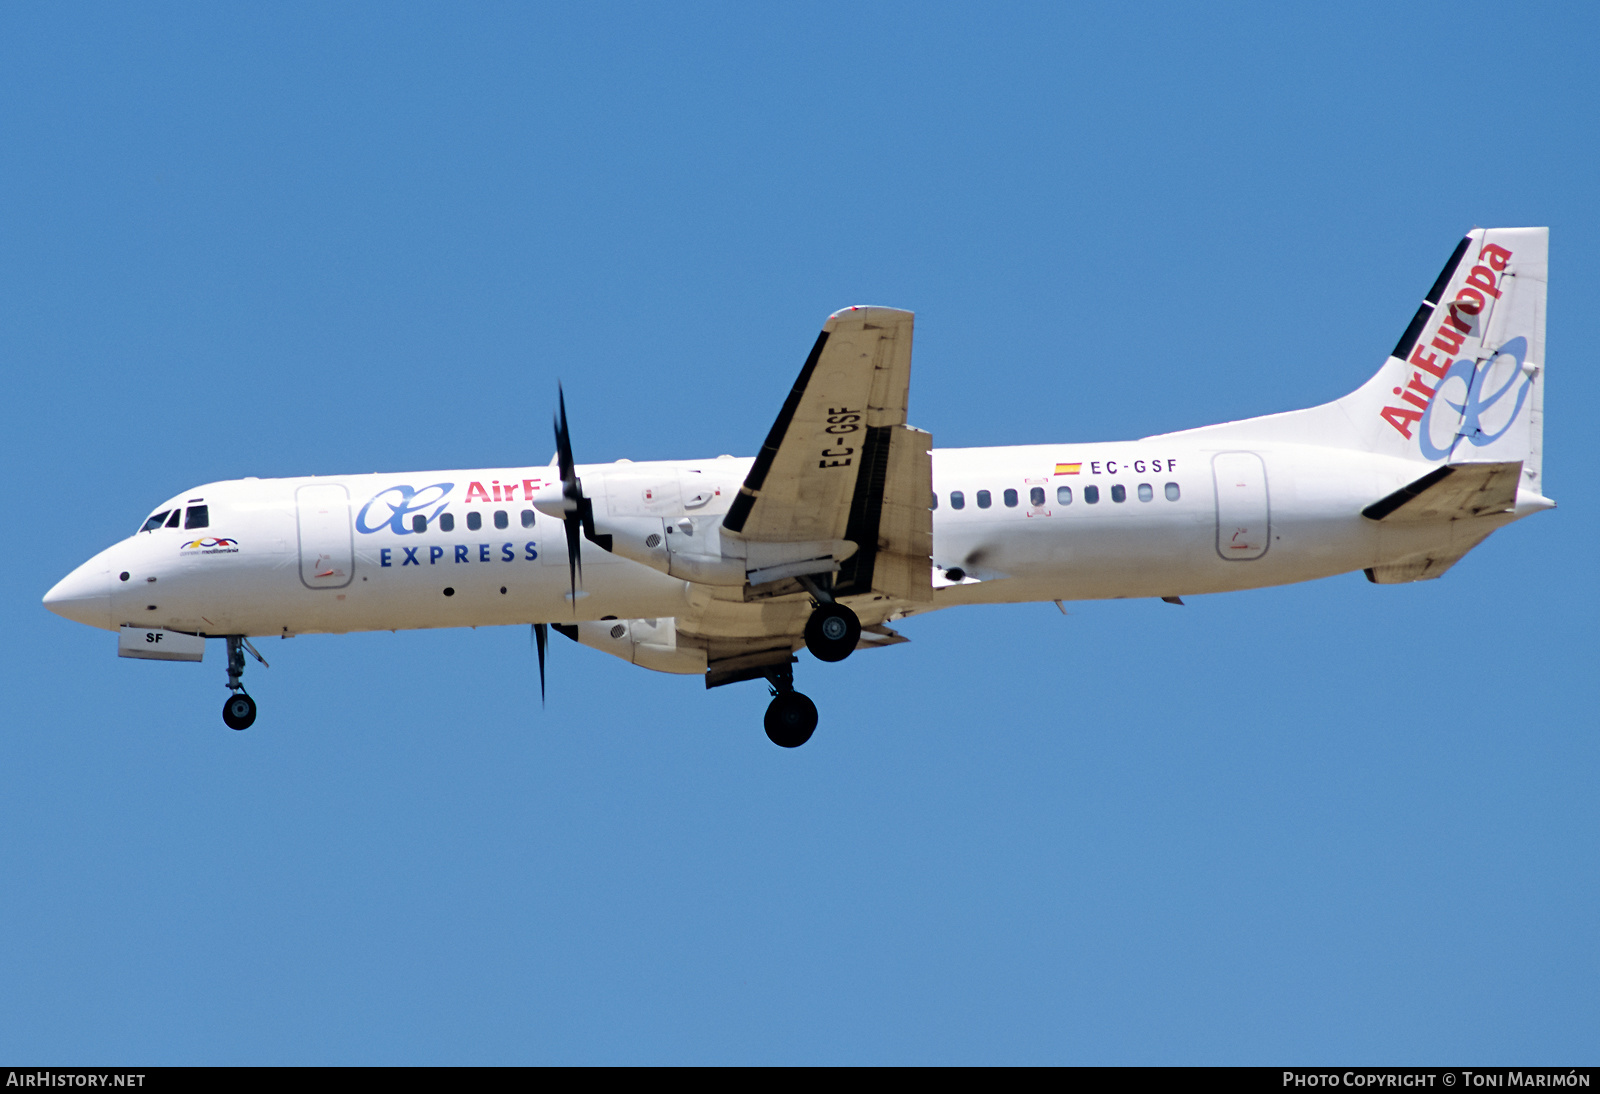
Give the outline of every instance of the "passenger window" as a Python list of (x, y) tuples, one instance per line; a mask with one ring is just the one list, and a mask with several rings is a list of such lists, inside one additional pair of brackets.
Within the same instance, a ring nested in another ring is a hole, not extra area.
[(1166, 500), (1175, 502), (1180, 499), (1180, 485), (1174, 482), (1169, 482), (1164, 487)]
[(179, 522), (181, 510), (175, 508), (171, 514), (170, 519), (166, 522), (166, 527), (175, 528), (179, 527)]
[(950, 505), (953, 510), (960, 510), (964, 508), (965, 503), (964, 492), (957, 490), (950, 492)]
[(162, 511), (149, 517), (140, 530), (142, 532), (148, 532), (160, 527), (163, 525), (168, 516), (169, 511)]
[(1006, 489), (1003, 494), (1003, 501), (1006, 507), (1016, 507), (1018, 503), (1018, 492), (1014, 489)]
[(1030, 490), (1030, 504), (1035, 507), (1041, 507), (1045, 504), (1046, 496), (1043, 487), (1035, 487)]
[(415, 533), (424, 533), (427, 528), (427, 519), (425, 515), (417, 514), (412, 517), (412, 531)]
[(1123, 503), (1126, 499), (1126, 488), (1119, 484), (1111, 486), (1111, 500), (1116, 503)]
[(1072, 502), (1072, 488), (1068, 486), (1059, 486), (1056, 491), (1057, 503), (1063, 505), (1070, 505)]
[(1083, 497), (1086, 504), (1097, 504), (1100, 499), (1098, 486), (1093, 485), (1088, 485), (1083, 488)]
[(440, 513), (436, 520), (439, 528), (444, 532), (451, 532), (454, 528), (454, 515), (448, 512)]
[[(208, 527), (208, 505), (197, 505), (188, 507), (185, 517), (184, 528), (189, 529), (203, 529)], [(176, 520), (176, 511), (171, 523), (175, 526)]]
[(976, 502), (979, 508), (984, 509), (991, 507), (992, 503), (992, 498), (991, 493), (987, 490), (979, 490), (976, 494)]
[(522, 527), (527, 528), (535, 527), (535, 511), (528, 509), (521, 510), (521, 523)]
[(466, 518), (467, 527), (469, 530), (476, 531), (482, 527), (482, 519), (481, 512), (477, 511), (469, 511)]
[(936, 510), (938, 509), (938, 497), (937, 493), (932, 493), (932, 502), (931, 509)]
[(506, 529), (509, 525), (508, 514), (503, 510), (496, 510), (494, 514), (494, 526), (498, 529)]
[(1153, 489), (1150, 484), (1144, 483), (1138, 484), (1138, 497), (1141, 502), (1150, 502), (1153, 498)]

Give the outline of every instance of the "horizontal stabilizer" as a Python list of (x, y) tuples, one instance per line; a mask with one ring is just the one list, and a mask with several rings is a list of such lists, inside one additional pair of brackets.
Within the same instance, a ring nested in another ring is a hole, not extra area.
[(1398, 584), (1437, 579), (1494, 531), (1495, 522), (1485, 521), (1480, 525), (1456, 523), (1448, 525), (1454, 532), (1446, 543), (1437, 545), (1433, 548), (1364, 569), (1365, 577), (1374, 584)]
[(1365, 508), (1362, 515), (1374, 521), (1401, 522), (1438, 522), (1508, 512), (1514, 508), (1523, 465), (1521, 461), (1449, 464), (1438, 468)]

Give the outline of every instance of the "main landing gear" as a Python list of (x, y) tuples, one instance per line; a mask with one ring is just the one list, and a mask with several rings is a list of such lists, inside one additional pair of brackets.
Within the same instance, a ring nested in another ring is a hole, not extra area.
[(232, 693), (225, 703), (223, 709), (223, 721), (229, 728), (237, 731), (249, 728), (255, 720), (257, 713), (257, 703), (243, 690), (242, 675), (245, 665), (244, 654), (246, 649), (265, 667), (270, 667), (244, 636), (235, 635), (225, 636), (228, 660), (227, 670), (228, 680), (227, 686)]
[[(815, 657), (824, 662), (841, 662), (857, 647), (862, 629), (859, 619), (849, 607), (834, 600), (833, 596), (809, 577), (800, 577), (800, 581), (812, 597), (815, 607), (803, 630), (806, 646)], [(781, 747), (794, 748), (806, 743), (814, 733), (818, 722), (817, 707), (807, 696), (794, 690), (792, 668), (788, 663), (765, 670), (773, 698), (764, 716), (764, 728), (770, 740)]]
[(817, 707), (809, 698), (793, 689), (793, 673), (791, 665), (785, 664), (771, 669), (766, 673), (773, 697), (764, 717), (764, 725), (767, 736), (774, 744), (787, 748), (795, 748), (807, 742), (815, 731), (818, 721)]
[(858, 617), (848, 606), (836, 603), (824, 603), (819, 605), (808, 620), (804, 633), (806, 646), (814, 656), (825, 662), (841, 662), (854, 651), (860, 638), (861, 626)]
[(816, 606), (804, 629), (804, 637), (808, 650), (820, 660), (826, 662), (841, 662), (854, 651), (860, 639), (861, 627), (858, 617), (849, 607), (834, 600), (831, 594), (808, 578), (801, 578), (802, 583), (812, 596)]

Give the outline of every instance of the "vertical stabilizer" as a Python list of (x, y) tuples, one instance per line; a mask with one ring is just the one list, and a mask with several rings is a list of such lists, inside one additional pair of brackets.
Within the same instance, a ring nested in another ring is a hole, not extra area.
[(1378, 373), (1354, 393), (1322, 406), (1195, 429), (1172, 435), (1238, 443), (1287, 442), (1357, 449), (1438, 466), (1463, 463), (1522, 463), (1524, 487), (1536, 495), (1542, 493), (1542, 440), (1545, 351), (1548, 228), (1475, 229), (1461, 240)]
[(1379, 373), (1362, 388), (1335, 403), (1355, 426), (1359, 448), (1435, 463), (1522, 461), (1526, 486), (1538, 491), (1541, 485), (1542, 413), (1544, 379), (1548, 228), (1476, 229), (1462, 240)]

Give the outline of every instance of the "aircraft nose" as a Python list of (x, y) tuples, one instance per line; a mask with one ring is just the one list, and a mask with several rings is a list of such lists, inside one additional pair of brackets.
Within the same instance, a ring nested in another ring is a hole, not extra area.
[(113, 577), (103, 556), (98, 556), (72, 571), (45, 594), (43, 604), (49, 610), (62, 617), (102, 629), (114, 629), (111, 622), (111, 594)]

